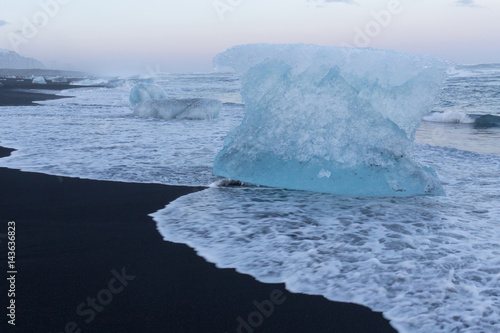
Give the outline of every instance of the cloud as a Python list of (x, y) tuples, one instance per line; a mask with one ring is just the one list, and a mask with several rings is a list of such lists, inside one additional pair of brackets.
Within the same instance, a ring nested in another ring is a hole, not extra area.
[(10, 24), (8, 22), (4, 20), (0, 20), (0, 27), (5, 25)]
[(475, 0), (456, 0), (456, 2), (455, 3), (460, 6), (474, 7), (478, 7), (475, 2)]

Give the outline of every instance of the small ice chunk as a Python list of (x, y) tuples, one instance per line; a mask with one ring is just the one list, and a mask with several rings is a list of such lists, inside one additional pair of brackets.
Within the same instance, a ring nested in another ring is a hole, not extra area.
[(217, 117), (222, 107), (222, 102), (214, 99), (198, 98), (192, 98), (188, 99), (171, 99), (147, 100), (134, 106), (134, 115), (139, 117), (148, 118), (156, 118), (168, 120), (173, 119), (185, 119), (198, 120), (209, 119)]
[(32, 83), (35, 84), (46, 84), (46, 79), (45, 81), (44, 77), (40, 76), (41, 77), (37, 77), (33, 79)]
[(167, 95), (161, 87), (155, 84), (140, 83), (134, 86), (131, 91), (129, 98), (130, 103), (133, 107), (140, 103), (151, 100), (157, 100), (166, 99)]

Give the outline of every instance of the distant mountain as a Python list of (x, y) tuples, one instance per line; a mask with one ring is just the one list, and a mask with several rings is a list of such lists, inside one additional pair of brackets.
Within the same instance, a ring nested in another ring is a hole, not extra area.
[(42, 63), (32, 58), (28, 58), (21, 56), (15, 52), (3, 49), (0, 49), (0, 68), (5, 69), (43, 69), (46, 67)]

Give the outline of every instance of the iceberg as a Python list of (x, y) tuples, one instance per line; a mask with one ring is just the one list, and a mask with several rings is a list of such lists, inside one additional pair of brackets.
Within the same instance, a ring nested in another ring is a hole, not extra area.
[(44, 77), (37, 77), (33, 79), (32, 83), (35, 84), (46, 84), (46, 79), (45, 81)]
[(163, 89), (157, 85), (153, 84), (141, 83), (134, 86), (131, 91), (129, 98), (130, 103), (133, 107), (142, 102), (150, 100), (154, 100), (165, 99), (167, 96)]
[(144, 118), (156, 118), (168, 120), (174, 119), (183, 120), (198, 120), (209, 119), (217, 117), (223, 106), (222, 102), (218, 100), (205, 98), (189, 98), (181, 99), (169, 98), (161, 87), (155, 84), (139, 83), (132, 88), (129, 98), (132, 107), (134, 111), (133, 115)]
[(407, 196), (444, 193), (441, 183), (433, 170), (418, 164), (412, 157), (413, 144), (415, 133), (423, 117), (429, 113), (444, 81), (450, 64), (440, 59), (385, 50), (326, 47), (311, 45), (284, 45), (254, 44), (234, 47), (216, 56), (214, 62), (215, 69), (232, 68), (240, 78), (242, 86), (241, 94), (246, 107), (245, 117), (240, 126), (230, 132), (225, 139), (224, 146), (215, 159), (213, 173), (219, 176), (257, 185), (357, 196)]
[(203, 98), (177, 99), (169, 98), (171, 99), (153, 99), (144, 101), (134, 106), (134, 115), (139, 117), (148, 118), (157, 118), (167, 120), (175, 119), (182, 120), (198, 120), (211, 119), (217, 117), (222, 108), (223, 103), (218, 100)]

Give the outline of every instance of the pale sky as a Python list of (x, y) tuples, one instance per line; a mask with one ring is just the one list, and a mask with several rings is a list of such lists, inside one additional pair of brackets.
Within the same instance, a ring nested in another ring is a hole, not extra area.
[(22, 55), (39, 59), (49, 67), (81, 69), (102, 68), (109, 71), (127, 68), (141, 74), (148, 67), (170, 72), (211, 71), (211, 58), (233, 45), (251, 43), (309, 43), (334, 46), (347, 45), (389, 49), (436, 56), (458, 63), (500, 63), (500, 0), (183, 0), (0, 0), (0, 48), (15, 50)]

